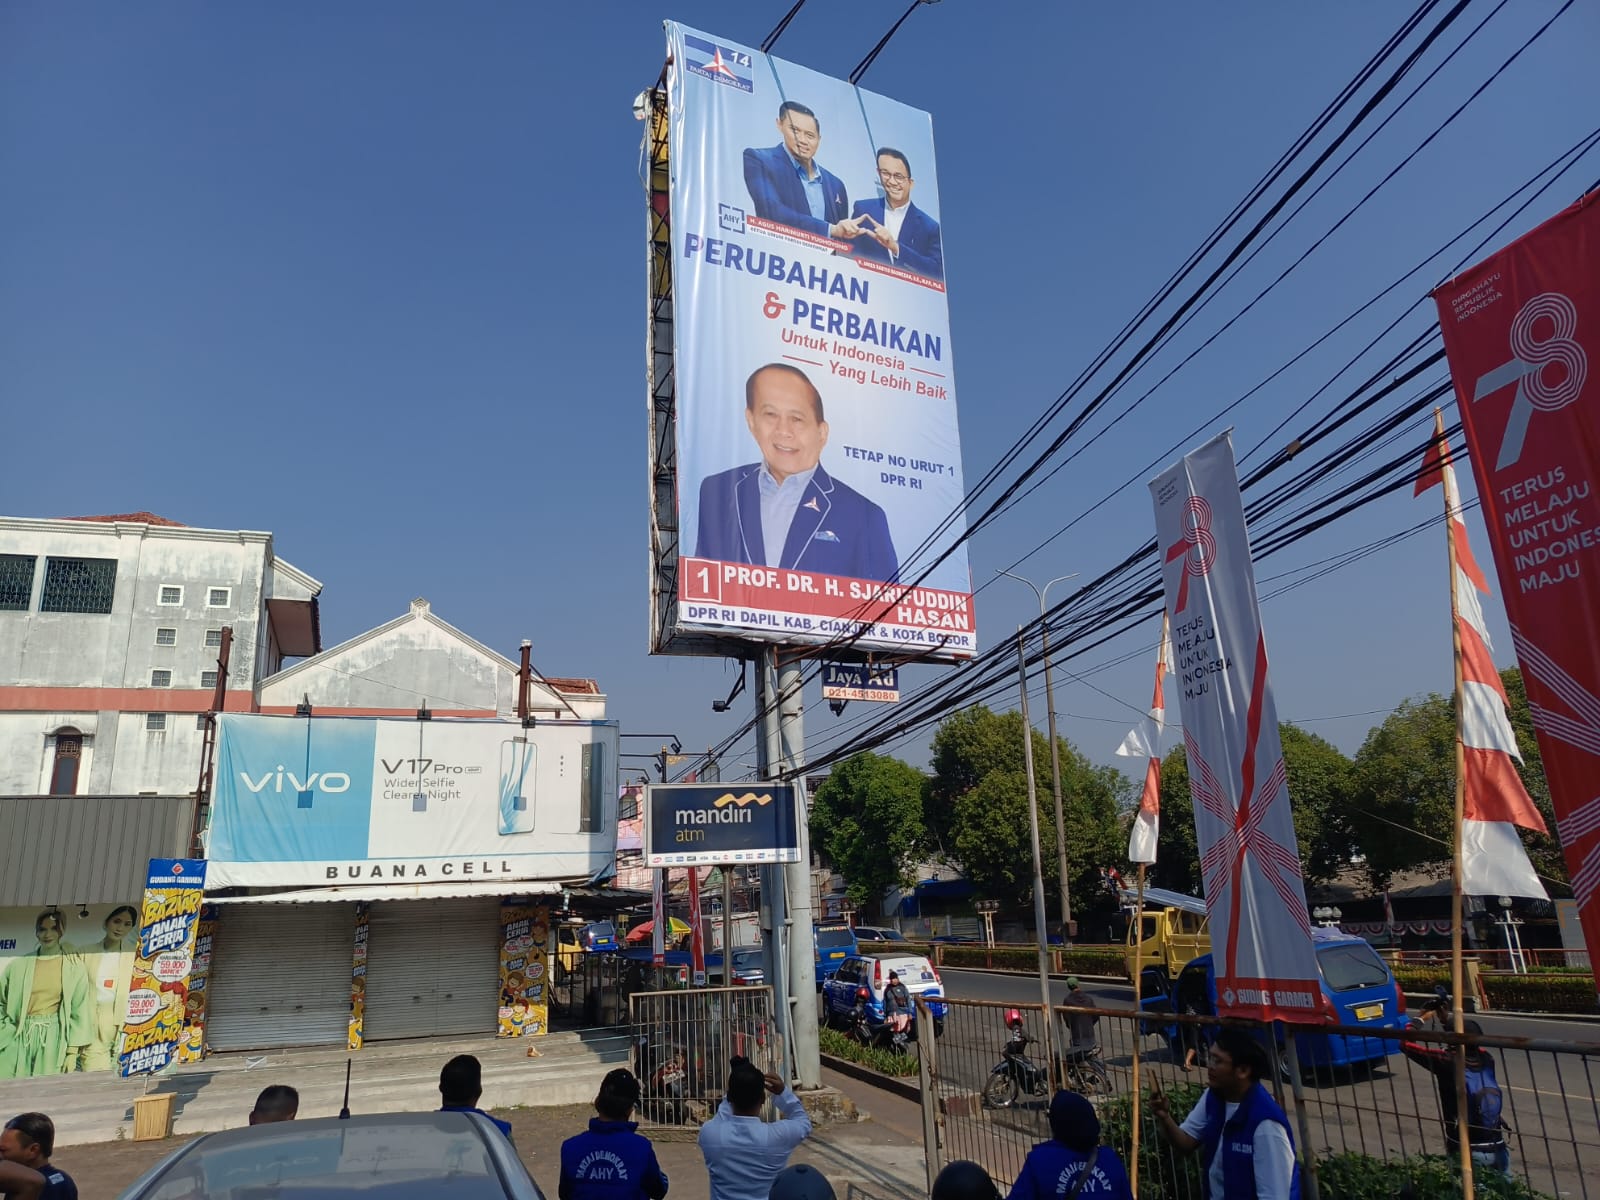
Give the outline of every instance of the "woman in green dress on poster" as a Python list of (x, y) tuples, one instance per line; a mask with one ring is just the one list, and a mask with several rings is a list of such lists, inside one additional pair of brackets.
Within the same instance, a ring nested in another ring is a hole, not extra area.
[(80, 957), (64, 952), (65, 921), (59, 909), (48, 909), (38, 915), (35, 927), (38, 948), (32, 953), (12, 960), (0, 976), (0, 1078), (17, 1078), (60, 1074), (67, 1070), (70, 1056), (92, 1043), (95, 1024), (89, 973)]

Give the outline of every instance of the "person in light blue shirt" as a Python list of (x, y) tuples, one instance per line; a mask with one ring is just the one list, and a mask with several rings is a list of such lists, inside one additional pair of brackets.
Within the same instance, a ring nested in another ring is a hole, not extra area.
[[(778, 1075), (764, 1074), (746, 1058), (734, 1057), (731, 1063), (726, 1093), (714, 1117), (702, 1126), (697, 1139), (709, 1173), (711, 1200), (767, 1200), (774, 1181), (786, 1165), (789, 1155), (812, 1131), (812, 1123), (801, 1102)], [(769, 1092), (782, 1119), (770, 1123), (762, 1121), (761, 1113)]]
[(840, 179), (814, 161), (821, 139), (820, 122), (811, 108), (791, 100), (780, 104), (777, 123), (783, 142), (771, 148), (747, 148), (743, 155), (745, 179), (757, 217), (805, 231), (822, 238), (849, 239), (863, 233), (863, 225), (851, 217), (848, 193)]

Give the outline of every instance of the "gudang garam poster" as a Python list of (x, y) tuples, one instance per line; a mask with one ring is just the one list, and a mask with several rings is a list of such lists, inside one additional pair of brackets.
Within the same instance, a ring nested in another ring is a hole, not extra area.
[(0, 909), (0, 1080), (108, 1069), (114, 1066), (137, 940), (140, 909), (133, 903)]
[(118, 1062), (119, 1074), (124, 1077), (161, 1071), (176, 1057), (187, 1021), (189, 989), (202, 907), (206, 865), (203, 860), (152, 859), (142, 903), (138, 947), (133, 967)]
[(669, 23), (670, 209), (673, 249), (679, 529), (679, 625), (790, 643), (859, 636), (862, 646), (912, 648), (946, 658), (969, 657), (977, 647), (963, 520), (942, 525), (964, 498), (946, 285), (947, 268), (929, 114), (732, 42)]

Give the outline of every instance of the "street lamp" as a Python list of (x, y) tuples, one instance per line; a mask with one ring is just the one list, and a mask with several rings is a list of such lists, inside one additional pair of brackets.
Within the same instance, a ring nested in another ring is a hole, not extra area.
[(1496, 899), (1502, 913), (1495, 922), (1503, 926), (1511, 971), (1521, 974), (1527, 971), (1526, 958), (1521, 946), (1519, 933), (1516, 928), (1523, 922), (1513, 916), (1513, 898), (1503, 894)]
[(1059, 751), (1057, 746), (1056, 717), (1053, 695), (1053, 680), (1047, 622), (1045, 618), (1047, 595), (1053, 585), (1077, 577), (1074, 573), (1052, 579), (1041, 589), (1026, 578), (1007, 570), (1001, 570), (1000, 574), (1026, 584), (1034, 591), (1039, 600), (1042, 649), (1045, 673), (1048, 733), (1050, 744), (1053, 794), (1057, 840), (1061, 914), (1063, 944), (1070, 944), (1072, 927), (1068, 859), (1064, 823), (1064, 812), (1060, 781)]
[(1319, 925), (1326, 927), (1337, 927), (1342, 919), (1342, 911), (1337, 907), (1322, 906), (1313, 910), (1312, 915)]

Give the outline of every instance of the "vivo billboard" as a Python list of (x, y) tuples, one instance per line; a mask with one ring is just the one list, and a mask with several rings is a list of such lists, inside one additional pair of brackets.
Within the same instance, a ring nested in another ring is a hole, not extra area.
[(617, 726), (608, 722), (540, 722), (534, 728), (501, 721), (399, 720), (221, 714), (219, 720), (212, 806), (206, 845), (210, 887), (472, 880), (490, 878), (558, 880), (587, 879), (611, 863), (615, 850)]
[(680, 531), (676, 602), (678, 629), (787, 643), (820, 643), (849, 638), (862, 648), (910, 648), (945, 659), (967, 658), (978, 648), (961, 519), (944, 524), (964, 498), (934, 145), (929, 114), (744, 46), (669, 23), (668, 140), (676, 409), (677, 527)]

